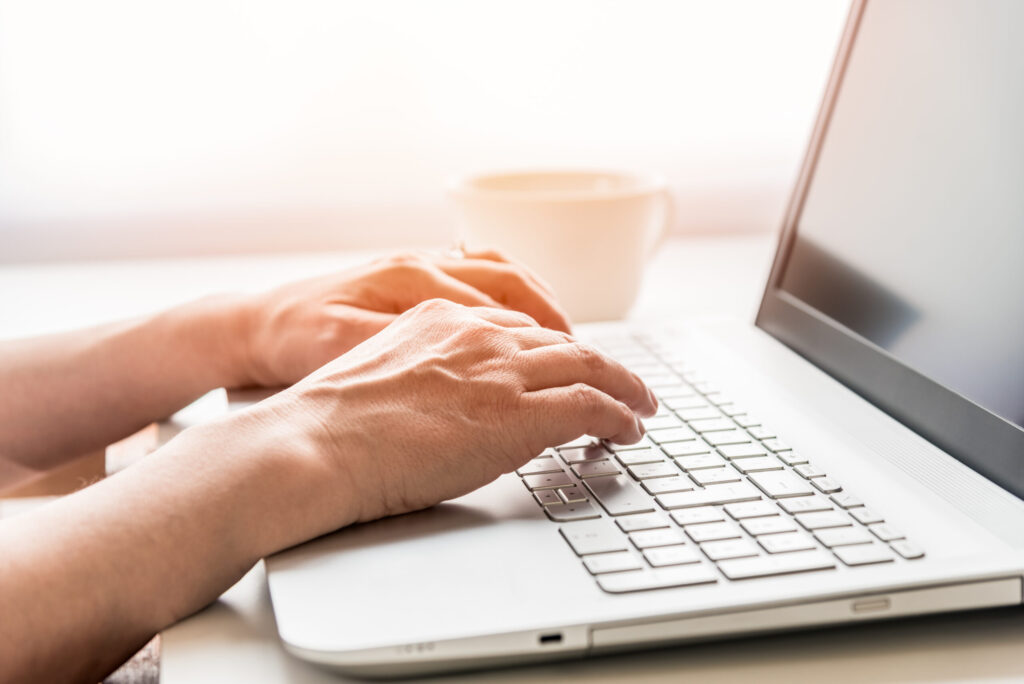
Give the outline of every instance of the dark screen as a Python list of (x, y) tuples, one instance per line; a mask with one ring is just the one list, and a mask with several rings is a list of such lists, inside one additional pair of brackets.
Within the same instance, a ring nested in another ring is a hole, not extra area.
[(1024, 22), (1024, 2), (985, 2), (985, 12), (976, 11), (977, 3), (918, 1), (870, 3), (866, 9), (820, 151), (781, 284), (783, 290), (873, 343), (902, 363), (1008, 421), (1024, 426), (1024, 45), (1014, 33)]

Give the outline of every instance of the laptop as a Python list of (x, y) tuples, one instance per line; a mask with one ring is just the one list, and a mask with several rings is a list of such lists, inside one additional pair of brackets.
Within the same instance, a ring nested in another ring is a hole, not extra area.
[(359, 676), (396, 676), (571, 658), (706, 639), (1022, 603), (1024, 564), (1024, 170), (1024, 50), (1012, 28), (1024, 25), (1024, 2), (991, 0), (881, 2), (855, 1), (785, 223), (755, 325), (735, 322), (584, 325), (578, 332), (641, 374), (662, 404), (641, 444), (616, 445), (585, 438), (554, 448), (490, 485), (433, 509), (344, 529), (267, 559), (269, 589), (281, 641), (300, 659)]

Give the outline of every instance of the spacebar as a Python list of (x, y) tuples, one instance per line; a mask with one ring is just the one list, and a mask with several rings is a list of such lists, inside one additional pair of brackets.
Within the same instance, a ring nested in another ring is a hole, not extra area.
[(832, 555), (818, 551), (803, 552), (782, 554), (775, 556), (720, 561), (717, 566), (729, 579), (734, 580), (835, 568), (836, 564)]
[(649, 496), (645, 493), (625, 475), (619, 475), (584, 479), (583, 483), (610, 515), (615, 516), (633, 513), (648, 512), (656, 510)]

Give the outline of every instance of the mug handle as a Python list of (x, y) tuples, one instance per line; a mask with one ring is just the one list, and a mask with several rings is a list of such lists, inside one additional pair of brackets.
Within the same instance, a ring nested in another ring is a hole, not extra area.
[(675, 222), (676, 214), (676, 205), (672, 194), (667, 185), (660, 193), (663, 204), (663, 218), (659, 232), (652, 241), (645, 258), (650, 261), (667, 239)]

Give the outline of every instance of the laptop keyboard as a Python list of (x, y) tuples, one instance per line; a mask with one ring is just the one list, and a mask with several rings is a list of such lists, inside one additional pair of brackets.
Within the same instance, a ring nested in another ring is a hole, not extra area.
[(792, 448), (769, 427), (737, 405), (668, 348), (651, 337), (599, 339), (599, 345), (642, 378), (659, 398), (659, 413), (644, 421), (648, 433), (638, 444), (618, 445), (586, 437), (544, 452), (516, 472), (604, 592), (619, 593), (738, 580), (923, 559), (924, 552), (827, 473)]

